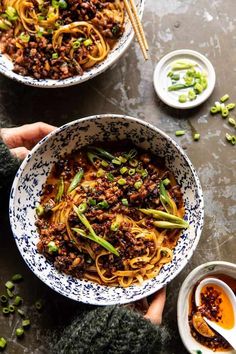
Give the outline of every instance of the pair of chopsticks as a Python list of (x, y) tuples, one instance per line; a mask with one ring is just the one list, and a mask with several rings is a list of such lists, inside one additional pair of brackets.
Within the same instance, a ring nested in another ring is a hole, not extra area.
[(148, 47), (147, 41), (145, 35), (141, 22), (138, 15), (137, 8), (134, 2), (134, 0), (124, 0), (124, 4), (129, 17), (134, 30), (136, 36), (143, 54), (145, 60), (148, 60), (148, 54), (147, 52), (149, 48)]

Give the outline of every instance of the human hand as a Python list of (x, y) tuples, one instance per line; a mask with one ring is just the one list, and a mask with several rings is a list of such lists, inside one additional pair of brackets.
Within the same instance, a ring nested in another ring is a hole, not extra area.
[(144, 314), (144, 318), (149, 319), (152, 323), (157, 325), (161, 324), (162, 320), (163, 309), (164, 309), (166, 298), (166, 288), (162, 288), (164, 289), (159, 290), (154, 296), (152, 301), (145, 315)]
[(12, 155), (20, 159), (24, 159), (29, 152), (38, 141), (39, 141), (45, 136), (55, 129), (55, 127), (51, 125), (41, 122), (36, 123), (28, 124), (18, 127), (10, 128), (2, 128), (0, 134), (1, 138), (5, 145), (9, 148)]

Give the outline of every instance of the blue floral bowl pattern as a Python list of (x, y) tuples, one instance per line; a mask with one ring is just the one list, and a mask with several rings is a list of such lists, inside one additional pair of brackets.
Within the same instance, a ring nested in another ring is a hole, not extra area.
[[(27, 76), (23, 76), (13, 72), (13, 65), (11, 60), (5, 55), (0, 53), (0, 73), (12, 79), (27, 85), (44, 88), (52, 88), (65, 87), (74, 85), (79, 84), (88, 80), (102, 73), (108, 69), (112, 65), (123, 55), (128, 48), (132, 41), (134, 34), (131, 24), (127, 16), (126, 15), (125, 24), (125, 30), (122, 36), (114, 47), (111, 51), (106, 59), (93, 67), (89, 70), (84, 72), (82, 76), (77, 75), (66, 79), (55, 80), (49, 79), (37, 79)], [(139, 17), (142, 18), (144, 7), (145, 0), (137, 0), (135, 1), (138, 11)]]
[[(10, 220), (13, 233), (20, 252), (25, 261), (32, 271), (45, 283), (60, 294), (75, 300), (91, 304), (106, 305), (126, 303), (137, 300), (153, 293), (167, 284), (181, 271), (190, 259), (198, 243), (202, 229), (204, 213), (202, 189), (196, 173), (189, 159), (176, 142), (156, 127), (138, 119), (126, 116), (109, 114), (90, 117), (71, 122), (57, 129), (38, 143), (23, 162), (16, 175), (12, 188), (10, 198)], [(43, 255), (39, 254), (36, 247), (39, 237), (35, 223), (36, 219), (35, 206), (40, 200), (41, 191), (52, 166), (64, 153), (68, 153), (77, 148), (100, 141), (112, 141), (124, 139), (131, 139), (133, 143), (158, 155), (165, 158), (166, 165), (173, 173), (183, 192), (186, 213), (185, 217), (191, 226), (183, 231), (174, 251), (174, 257), (172, 262), (164, 266), (158, 276), (145, 282), (140, 286), (136, 285), (126, 288), (102, 286), (89, 281), (77, 279), (58, 272), (46, 259)]]

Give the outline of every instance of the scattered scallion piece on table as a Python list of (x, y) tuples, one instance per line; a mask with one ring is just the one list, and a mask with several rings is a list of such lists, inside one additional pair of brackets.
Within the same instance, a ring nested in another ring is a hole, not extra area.
[(229, 113), (228, 109), (226, 107), (223, 109), (222, 110), (221, 114), (223, 118), (224, 118), (228, 117)]
[(24, 330), (21, 326), (20, 328), (17, 328), (15, 332), (16, 336), (18, 337), (22, 337), (24, 334)]
[(217, 107), (213, 106), (210, 108), (210, 112), (213, 114), (215, 114), (219, 112)]
[(8, 307), (4, 307), (2, 310), (2, 312), (4, 315), (8, 315), (10, 312)]
[(233, 110), (235, 107), (235, 103), (230, 103), (226, 105), (226, 108), (229, 110)]
[(184, 130), (177, 130), (175, 133), (175, 134), (177, 137), (182, 136), (187, 132)]
[(229, 98), (230, 96), (227, 94), (223, 95), (220, 99), (220, 100), (222, 103), (226, 102)]
[(0, 337), (0, 347), (1, 349), (5, 349), (6, 345), (7, 345), (7, 341), (4, 337)]
[(14, 313), (15, 311), (15, 306), (13, 305), (9, 305), (9, 307), (8, 308), (10, 313)]
[(22, 317), (26, 316), (25, 315), (24, 311), (20, 309), (17, 309), (18, 314)]
[(200, 138), (200, 133), (194, 133), (193, 137), (194, 141), (198, 141)]
[(40, 300), (39, 300), (35, 302), (35, 308), (39, 311), (41, 311), (43, 307), (42, 301)]
[(18, 282), (22, 280), (23, 280), (23, 276), (21, 274), (17, 273), (18, 274), (14, 274), (11, 279), (13, 282)]
[(23, 301), (22, 297), (21, 297), (18, 295), (17, 295), (14, 300), (13, 303), (16, 307), (17, 306), (21, 305)]
[(234, 118), (230, 117), (229, 119), (228, 117), (228, 123), (233, 126), (235, 127), (236, 126), (236, 122)]
[(31, 324), (29, 319), (26, 319), (22, 321), (22, 327), (25, 328), (29, 328), (30, 324)]
[(0, 296), (0, 301), (2, 304), (6, 304), (8, 301), (8, 300), (7, 296), (3, 294), (3, 295)]
[(14, 285), (12, 281), (8, 281), (5, 283), (5, 287), (10, 290), (13, 290), (14, 289)]

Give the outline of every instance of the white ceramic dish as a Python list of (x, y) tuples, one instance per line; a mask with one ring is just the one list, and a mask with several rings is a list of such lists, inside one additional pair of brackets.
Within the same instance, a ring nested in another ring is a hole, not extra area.
[(236, 279), (236, 264), (231, 263), (222, 261), (215, 261), (213, 262), (205, 263), (194, 269), (187, 277), (183, 283), (180, 289), (178, 297), (177, 310), (177, 316), (179, 332), (182, 340), (185, 346), (189, 353), (194, 354), (201, 352), (201, 354), (210, 354), (215, 353), (226, 354), (231, 354), (236, 353), (234, 350), (230, 351), (226, 351), (214, 352), (206, 347), (202, 345), (193, 338), (190, 332), (190, 328), (188, 323), (189, 303), (189, 298), (193, 288), (196, 284), (200, 280), (207, 276), (214, 276), (214, 274), (223, 274), (228, 275)]
[[(65, 87), (74, 85), (79, 84), (93, 78), (107, 70), (110, 66), (117, 62), (119, 58), (123, 55), (128, 48), (134, 36), (134, 33), (130, 21), (126, 15), (125, 26), (125, 30), (122, 36), (118, 41), (105, 60), (99, 63), (93, 67), (89, 70), (84, 72), (82, 76), (77, 75), (66, 79), (57, 80), (47, 79), (37, 79), (27, 76), (23, 76), (13, 72), (13, 65), (11, 60), (7, 56), (0, 53), (0, 73), (12, 79), (27, 85), (44, 88), (52, 88)], [(140, 18), (142, 18), (144, 7), (145, 0), (135, 0)]]
[[(186, 49), (182, 49), (171, 52), (166, 55), (160, 60), (156, 66), (153, 77), (154, 87), (157, 94), (162, 101), (168, 105), (174, 108), (185, 109), (189, 109), (197, 106), (201, 104), (212, 94), (215, 84), (216, 77), (214, 68), (211, 63), (206, 57), (199, 53), (195, 51)], [(179, 95), (188, 91), (188, 88), (180, 91), (173, 91), (169, 92), (167, 88), (170, 86), (170, 79), (167, 75), (171, 70), (171, 63), (177, 60), (184, 60), (195, 61), (198, 65), (198, 70), (202, 72), (206, 72), (208, 79), (208, 86), (195, 100), (184, 103), (180, 103), (178, 100)]]
[[(10, 222), (17, 245), (24, 259), (30, 268), (40, 279), (57, 292), (75, 300), (93, 304), (104, 305), (126, 303), (137, 300), (153, 293), (167, 284), (183, 269), (191, 257), (198, 243), (203, 225), (203, 199), (201, 186), (193, 166), (186, 155), (176, 142), (160, 130), (153, 126), (138, 119), (125, 116), (110, 114), (90, 117), (75, 121), (62, 126), (38, 143), (23, 162), (14, 180), (10, 200)], [(131, 286), (126, 288), (102, 286), (90, 281), (80, 280), (58, 272), (46, 259), (43, 255), (39, 254), (36, 247), (39, 237), (35, 223), (36, 217), (35, 206), (40, 200), (43, 185), (54, 163), (65, 153), (89, 144), (93, 145), (96, 141), (112, 141), (124, 139), (131, 139), (133, 143), (139, 146), (165, 158), (166, 165), (175, 176), (182, 190), (186, 213), (185, 217), (191, 226), (182, 232), (174, 253), (173, 261), (164, 266), (158, 276), (145, 282), (140, 286)]]

